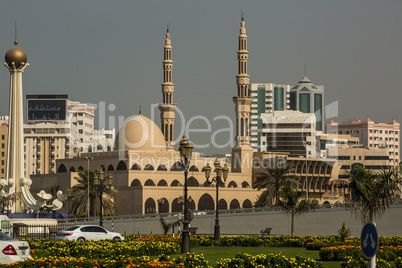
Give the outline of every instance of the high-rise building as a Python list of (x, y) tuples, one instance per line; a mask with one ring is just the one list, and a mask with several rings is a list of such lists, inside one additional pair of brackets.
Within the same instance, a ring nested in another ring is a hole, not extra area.
[(255, 151), (260, 151), (257, 144), (261, 144), (261, 134), (262, 130), (261, 121), (261, 114), (276, 111), (292, 110), (310, 114), (314, 112), (316, 119), (316, 131), (324, 131), (324, 124), (322, 118), (324, 118), (324, 86), (315, 86), (305, 75), (296, 85), (265, 83), (255, 83), (251, 84), (250, 94), (252, 98), (251, 108), (250, 127), (251, 145)]
[(306, 75), (298, 82), (298, 84), (290, 89), (290, 109), (299, 111), (305, 113), (314, 113), (316, 117), (316, 131), (324, 131), (324, 124), (323, 120), (324, 116), (324, 86), (320, 86), (314, 85)]
[(361, 121), (352, 120), (344, 122), (339, 125), (331, 119), (326, 125), (327, 131), (330, 134), (347, 134), (360, 139), (360, 144), (361, 144), (368, 148), (387, 148), (389, 156), (389, 165), (398, 165), (400, 161), (400, 154), (399, 156), (400, 148), (400, 124), (393, 119), (387, 123), (376, 123), (368, 117), (365, 120)]
[(287, 85), (267, 83), (259, 83), (261, 84), (251, 83), (250, 95), (252, 98), (251, 108), (250, 125), (250, 145), (259, 152), (258, 144), (261, 144), (261, 131), (262, 127), (260, 118), (262, 113), (268, 113), (274, 111), (282, 111), (290, 109), (290, 90), (291, 86)]

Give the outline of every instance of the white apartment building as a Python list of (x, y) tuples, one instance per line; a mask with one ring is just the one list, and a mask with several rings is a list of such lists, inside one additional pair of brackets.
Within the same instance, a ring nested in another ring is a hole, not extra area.
[(51, 121), (53, 120), (39, 121), (29, 121), (24, 126), (24, 142), (25, 146), (24, 150), (25, 168), (25, 176), (28, 177), (32, 174), (44, 174), (55, 173), (55, 169), (56, 159), (72, 158), (79, 155), (84, 149), (85, 142), (90, 140), (94, 127), (94, 108), (82, 103), (67, 100), (67, 114), (65, 120)]

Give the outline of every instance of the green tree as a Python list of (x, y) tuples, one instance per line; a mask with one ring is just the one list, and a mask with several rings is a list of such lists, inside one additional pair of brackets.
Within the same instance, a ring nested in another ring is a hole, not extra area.
[(358, 166), (356, 166), (354, 170), (350, 171), (351, 177), (349, 184), (349, 187), (351, 195), (349, 201), (351, 204), (352, 211), (356, 216), (360, 216), (362, 222), (365, 223), (370, 221), (372, 222), (377, 218), (381, 217), (382, 215), (393, 201), (401, 192), (401, 179), (399, 176), (399, 172), (398, 167), (389, 167), (378, 172)]
[(280, 186), (288, 186), (290, 187), (296, 185), (297, 181), (289, 173), (293, 172), (293, 167), (289, 164), (279, 160), (273, 159), (269, 166), (264, 166), (265, 171), (257, 174), (257, 180), (252, 187), (258, 190), (266, 189), (258, 197), (255, 203), (255, 207), (264, 207), (268, 206), (277, 205), (279, 201), (280, 197)]
[[(78, 216), (87, 214), (88, 192), (88, 170), (79, 170), (78, 173), (79, 176), (73, 178), (78, 182), (74, 186), (68, 189), (69, 193), (69, 199), (71, 200), (71, 204), (70, 213)], [(99, 200), (99, 194), (93, 182), (93, 177), (101, 170), (96, 170), (95, 172), (89, 171), (89, 196), (90, 212), (90, 216), (94, 217), (99, 215), (100, 210), (98, 198)], [(112, 199), (117, 197), (117, 190), (113, 189), (105, 189), (103, 192), (102, 204), (103, 206), (103, 214), (114, 214), (114, 210), (113, 206)]]
[(345, 222), (343, 222), (343, 224), (340, 230), (338, 230), (339, 238), (339, 239), (341, 242), (345, 242), (346, 238), (350, 236), (351, 234), (351, 230), (345, 226)]
[(291, 235), (294, 236), (294, 220), (295, 216), (312, 211), (315, 211), (315, 208), (318, 203), (318, 201), (314, 199), (310, 199), (306, 200), (307, 199), (300, 200), (303, 193), (302, 191), (294, 190), (288, 186), (281, 186), (280, 190), (281, 190), (282, 199), (278, 201), (278, 204), (286, 213), (291, 214)]

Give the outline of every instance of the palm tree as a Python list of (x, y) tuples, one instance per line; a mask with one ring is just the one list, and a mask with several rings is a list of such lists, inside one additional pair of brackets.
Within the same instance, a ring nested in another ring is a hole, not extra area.
[(363, 223), (371, 221), (372, 223), (377, 218), (381, 217), (382, 215), (393, 201), (401, 192), (400, 186), (402, 181), (399, 177), (399, 172), (397, 167), (391, 167), (382, 170), (378, 173), (372, 171), (359, 166), (356, 166), (354, 170), (350, 171), (351, 177), (349, 184), (349, 188), (351, 193), (349, 200), (352, 205), (352, 212), (356, 214), (357, 217), (359, 214)]
[(295, 235), (294, 234), (294, 216), (298, 215), (312, 211), (315, 211), (315, 208), (318, 203), (318, 201), (314, 199), (304, 199), (300, 201), (301, 197), (304, 193), (302, 191), (294, 190), (288, 186), (281, 186), (281, 194), (284, 200), (278, 200), (278, 204), (286, 213), (291, 214), (291, 236)]
[[(92, 178), (101, 170), (96, 170), (95, 172), (83, 170), (79, 170), (78, 173), (79, 177), (73, 177), (78, 183), (71, 188), (67, 190), (71, 193), (69, 193), (69, 197), (72, 202), (71, 207), (71, 213), (75, 215), (87, 215), (88, 191), (88, 172), (89, 174), (89, 192), (90, 214), (93, 217), (99, 215), (100, 210), (99, 205), (96, 201), (99, 197), (99, 193), (95, 187)], [(104, 197), (102, 198), (103, 214), (113, 214), (114, 212), (113, 204), (110, 199), (117, 197), (117, 191), (113, 189), (105, 189), (103, 191)]]
[(254, 184), (253, 188), (259, 190), (266, 189), (258, 197), (255, 203), (255, 207), (262, 207), (276, 205), (278, 204), (280, 196), (280, 187), (285, 185), (290, 187), (296, 184), (297, 182), (289, 173), (293, 172), (293, 168), (291, 164), (285, 163), (285, 164), (281, 161), (273, 160), (271, 165), (265, 166), (265, 171), (257, 174), (257, 179)]
[(173, 221), (169, 223), (168, 223), (161, 217), (159, 220), (160, 224), (161, 224), (164, 235), (165, 235), (170, 231), (168, 230), (172, 229), (173, 235), (174, 237), (174, 227), (180, 226), (181, 222), (182, 222), (181, 220)]

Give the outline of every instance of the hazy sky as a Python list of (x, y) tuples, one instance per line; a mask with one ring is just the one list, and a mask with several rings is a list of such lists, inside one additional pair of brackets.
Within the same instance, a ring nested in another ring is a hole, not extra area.
[[(230, 127), (225, 120), (212, 120), (217, 116), (235, 117), (233, 97), (236, 93), (237, 49), (241, 12), (244, 12), (247, 31), (249, 52), (248, 71), (252, 83), (264, 82), (281, 83), (296, 82), (302, 78), (305, 64), (308, 76), (316, 85), (325, 85), (325, 104), (339, 101), (339, 116), (335, 121), (354, 119), (362, 120), (368, 115), (373, 121), (388, 122), (393, 118), (402, 123), (401, 93), (402, 59), (402, 1), (353, 0), (321, 1), (237, 1), (233, 0), (209, 1), (0, 1), (0, 50), (3, 54), (14, 45), (14, 22), (17, 18), (19, 46), (26, 51), (30, 65), (23, 74), (24, 94), (68, 94), (70, 100), (96, 104), (103, 102), (116, 105), (114, 111), (107, 111), (106, 128), (113, 118), (117, 127), (119, 115), (125, 118), (137, 114), (141, 104), (143, 115), (151, 117), (151, 104), (162, 102), (161, 85), (163, 79), (162, 66), (164, 42), (167, 24), (169, 24), (173, 48), (173, 81), (175, 85), (174, 99), (185, 116), (186, 122), (194, 116), (204, 116), (211, 121), (212, 128), (210, 132), (190, 133), (195, 144), (208, 144), (215, 130)], [(0, 72), (0, 115), (8, 114), (9, 72), (4, 66)], [(230, 147), (218, 149), (211, 147), (197, 150), (205, 153), (230, 152)], [(218, 143), (223, 144), (229, 141), (229, 132), (222, 132), (216, 136)], [(191, 128), (206, 128), (206, 123), (198, 118), (191, 123)], [(156, 123), (160, 125), (159, 113), (156, 109)]]

